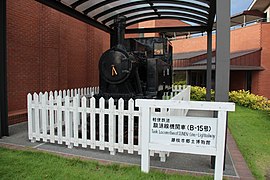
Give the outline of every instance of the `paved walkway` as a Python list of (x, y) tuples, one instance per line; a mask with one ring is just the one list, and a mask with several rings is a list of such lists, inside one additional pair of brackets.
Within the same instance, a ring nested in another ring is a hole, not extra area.
[[(27, 123), (21, 123), (16, 125), (10, 126), (10, 136), (0, 139), (0, 146), (3, 146), (11, 148), (18, 148), (20, 149), (31, 148), (43, 151), (47, 151), (58, 154), (66, 156), (78, 157), (87, 159), (91, 159), (96, 160), (107, 163), (120, 163), (136, 165), (140, 165), (140, 156), (136, 154), (118, 153), (113, 156), (109, 154), (109, 151), (93, 150), (89, 148), (78, 148), (68, 149), (65, 145), (61, 145), (39, 142), (32, 143), (28, 140), (27, 129)], [(208, 156), (196, 155), (173, 153), (172, 152), (165, 162), (161, 162), (158, 156), (151, 157), (151, 168), (154, 168), (162, 170), (166, 172), (170, 172), (200, 174), (213, 174), (214, 170), (210, 168), (210, 157)], [(224, 172), (224, 176), (230, 179), (253, 179), (252, 175), (247, 167), (245, 162), (234, 141), (230, 134), (228, 134), (228, 143), (226, 162), (226, 168)]]

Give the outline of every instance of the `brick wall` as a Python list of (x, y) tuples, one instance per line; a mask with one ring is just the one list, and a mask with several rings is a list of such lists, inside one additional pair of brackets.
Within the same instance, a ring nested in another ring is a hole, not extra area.
[[(150, 20), (152, 21), (147, 21), (139, 23), (138, 26), (140, 28), (148, 28), (155, 27), (155, 20)], [(159, 35), (155, 33), (144, 33), (144, 37), (154, 37)]]
[(186, 26), (190, 26), (190, 25), (182, 21), (176, 20), (171, 19), (171, 20), (162, 19), (160, 20), (155, 20), (155, 27), (175, 27)]
[[(201, 36), (203, 37), (197, 37), (188, 39), (184, 39), (172, 41), (173, 49), (173, 53), (182, 53), (195, 51), (199, 51), (206, 50), (207, 48), (207, 37), (205, 36)], [(213, 47), (215, 47), (215, 45), (214, 40), (215, 36), (213, 36)]]
[[(138, 27), (142, 28), (165, 27), (171, 27), (186, 26), (190, 26), (190, 25), (181, 21), (172, 19), (163, 19), (159, 20), (154, 20), (143, 22), (136, 24), (132, 25), (126, 28), (138, 28)], [(159, 35), (159, 33), (146, 33), (145, 32), (144, 37), (158, 37)], [(129, 34), (124, 37), (128, 38), (137, 38), (140, 36), (137, 34)]]
[[(230, 41), (231, 52), (253, 49), (257, 49), (261, 47), (261, 24), (257, 24), (255, 25), (249, 26), (238, 29), (231, 31), (231, 43)], [(197, 37), (189, 39), (185, 39), (177, 40), (172, 42), (174, 47), (174, 53), (188, 52), (195, 51), (199, 51), (206, 50), (207, 48), (207, 36), (199, 36), (201, 37)], [(213, 49), (215, 49), (216, 43), (216, 37), (217, 36), (213, 35), (212, 45)]]
[[(248, 64), (258, 64), (258, 58), (260, 58), (260, 63), (264, 70), (262, 71), (257, 71), (252, 73), (252, 92), (259, 95), (263, 95), (270, 98), (270, 79), (269, 81), (270, 73), (270, 38), (269, 34), (270, 30), (270, 23), (259, 23), (253, 25), (241, 28), (231, 31), (231, 52), (247, 50), (256, 49), (262, 48), (261, 54), (254, 54), (253, 62), (248, 62)], [(208, 37), (204, 36), (194, 38), (178, 40), (172, 42), (174, 49), (174, 53), (179, 53), (183, 52), (183, 53), (195, 51), (199, 51), (206, 50), (207, 46), (207, 38)], [(233, 64), (240, 64), (244, 57), (243, 56), (241, 61), (241, 58), (233, 60)], [(213, 49), (215, 49), (216, 39), (215, 35), (213, 35), (213, 44), (212, 42)], [(231, 83), (231, 85), (238, 83), (236, 79), (235, 81), (237, 83)], [(243, 84), (238, 86), (243, 87)], [(241, 74), (239, 80), (241, 79)]]
[(255, 49), (261, 48), (261, 24), (256, 24), (254, 25), (253, 25), (238, 29), (231, 31), (231, 52), (244, 50)]
[(258, 94), (263, 95), (269, 98), (270, 98), (270, 35), (269, 37), (270, 31), (270, 23), (262, 23), (262, 27), (261, 31), (262, 35), (261, 42), (262, 49), (261, 58), (261, 66), (266, 70), (258, 72)]
[[(127, 34), (126, 33), (125, 38), (138, 38), (139, 36), (139, 34)], [(134, 29), (139, 27), (139, 24), (134, 24), (132, 25), (127, 27), (127, 29), (133, 29), (134, 27)]]
[(97, 29), (68, 16), (58, 12), (33, 0), (7, 0), (7, 46), (8, 68), (8, 104), (10, 116), (18, 111), (26, 108), (26, 97), (27, 93), (79, 87), (92, 86), (97, 86), (99, 81), (98, 68), (98, 62), (99, 58), (104, 51), (109, 48), (109, 35)]

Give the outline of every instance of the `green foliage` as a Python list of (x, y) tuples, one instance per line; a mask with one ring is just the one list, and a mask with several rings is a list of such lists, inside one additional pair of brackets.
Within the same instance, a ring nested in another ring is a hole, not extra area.
[(239, 90), (237, 91), (233, 91), (229, 93), (229, 100), (238, 104), (242, 106), (250, 108), (256, 110), (270, 110), (270, 99), (269, 101), (266, 97), (260, 96), (253, 94), (248, 91), (243, 90)]
[(199, 101), (205, 101), (206, 99), (206, 88), (203, 87), (193, 86), (191, 88), (191, 96), (190, 96), (192, 100)]
[(182, 81), (174, 82), (173, 85), (186, 85), (186, 81), (184, 80)]
[[(270, 100), (269, 100), (265, 97), (253, 94), (248, 91), (243, 90), (239, 90), (237, 91), (233, 91), (229, 92), (229, 99), (230, 101), (245, 107), (256, 110), (263, 110), (270, 111)], [(191, 99), (197, 101), (205, 101), (206, 99), (206, 88), (204, 87), (192, 86), (191, 89)], [(215, 91), (211, 90), (211, 100), (214, 100), (214, 92)]]
[[(206, 89), (205, 87), (193, 86), (191, 88), (191, 99), (197, 101), (205, 101), (206, 99)], [(211, 100), (214, 100), (214, 92), (215, 91), (211, 90)]]

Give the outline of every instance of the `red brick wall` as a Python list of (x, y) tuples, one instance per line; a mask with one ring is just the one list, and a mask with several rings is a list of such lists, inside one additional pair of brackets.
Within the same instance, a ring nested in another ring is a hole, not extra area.
[(258, 92), (257, 94), (266, 96), (266, 97), (270, 98), (270, 23), (262, 23), (261, 36), (262, 37), (260, 42), (261, 44), (262, 49), (261, 58), (261, 66), (266, 70), (258, 72)]
[[(184, 26), (191, 26), (188, 24), (178, 20), (168, 19), (163, 19), (161, 20), (154, 20), (143, 22), (136, 24), (132, 25), (128, 27), (129, 29), (141, 27), (145, 28), (162, 27), (167, 27)], [(159, 33), (146, 33), (145, 32), (144, 37), (158, 37), (159, 35)], [(139, 36), (139, 34), (129, 34), (124, 37), (128, 38), (138, 38)]]
[[(155, 20), (150, 20), (152, 21), (147, 21), (139, 23), (138, 26), (140, 28), (150, 28), (155, 27)], [(159, 35), (155, 33), (144, 33), (144, 37), (154, 37)]]
[(190, 26), (190, 25), (184, 22), (178, 20), (168, 19), (169, 20), (165, 19), (160, 19), (162, 20), (155, 20), (155, 27), (171, 27), (186, 26)]
[(239, 51), (243, 50), (256, 49), (261, 48), (261, 24), (257, 24), (253, 25), (238, 29), (231, 31), (231, 52)]
[[(127, 34), (126, 33), (125, 38), (138, 38), (139, 36), (139, 34)], [(133, 29), (134, 27), (134, 29), (139, 27), (139, 24), (134, 24), (132, 25), (127, 27), (127, 29)]]
[(13, 112), (19, 110), (26, 108), (26, 97), (27, 93), (79, 87), (93, 86), (97, 86), (99, 81), (98, 68), (98, 62), (99, 58), (104, 51), (109, 48), (109, 35), (88, 25), (36, 2), (32, 0), (7, 0), (7, 46), (8, 68), (8, 103), (9, 111)]
[[(197, 37), (188, 39), (184, 39), (173, 41), (172, 40), (173, 49), (173, 53), (190, 52), (195, 51), (199, 51), (206, 50), (207, 48), (207, 40), (206, 36), (201, 36), (203, 37)], [(214, 39), (213, 40), (213, 48), (214, 46)], [(214, 36), (212, 37), (215, 38)]]
[(260, 72), (256, 71), (254, 72), (252, 72), (252, 81), (251, 92), (255, 94), (259, 94), (259, 81), (260, 83), (259, 79), (260, 75), (259, 76)]
[[(231, 45), (230, 43), (231, 48), (231, 52), (253, 49), (257, 49), (261, 47), (261, 27), (260, 23), (255, 25), (249, 26), (231, 31)], [(188, 52), (195, 51), (199, 51), (206, 50), (207, 48), (207, 36), (199, 36), (201, 37), (196, 37), (194, 38), (177, 40), (172, 42), (174, 47), (174, 53)], [(216, 43), (216, 37), (217, 36), (213, 35), (212, 45), (213, 49), (215, 49)]]

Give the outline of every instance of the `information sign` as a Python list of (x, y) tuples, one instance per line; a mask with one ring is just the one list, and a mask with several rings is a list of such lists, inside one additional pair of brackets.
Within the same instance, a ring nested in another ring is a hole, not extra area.
[(217, 118), (203, 118), (171, 116), (161, 117), (155, 116), (151, 116), (150, 133), (150, 143), (178, 145), (208, 147), (216, 147), (217, 122)]

